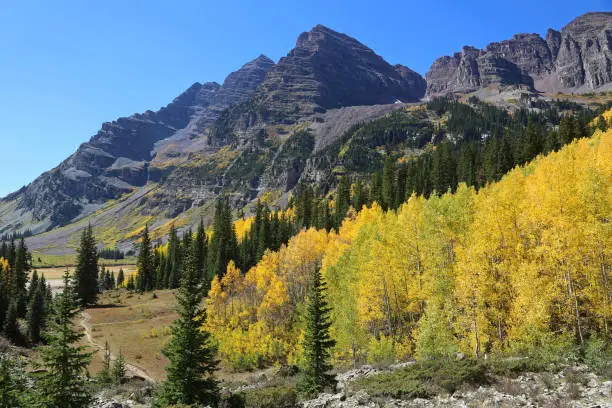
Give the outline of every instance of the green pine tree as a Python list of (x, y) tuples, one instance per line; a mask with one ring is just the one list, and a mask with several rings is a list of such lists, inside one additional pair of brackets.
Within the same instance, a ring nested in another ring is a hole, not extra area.
[(34, 406), (30, 390), (27, 385), (27, 378), (25, 371), (21, 362), (13, 358), (7, 353), (0, 353), (0, 408), (26, 408)]
[(83, 334), (74, 330), (74, 321), (79, 311), (79, 302), (68, 271), (63, 276), (64, 289), (62, 293), (56, 296), (51, 315), (47, 323), (47, 330), (42, 334), (48, 345), (39, 348), (42, 370), (37, 386), (41, 407), (50, 408), (82, 408), (87, 407), (91, 399), (86, 386), (86, 370), (91, 358), (91, 353), (85, 352), (85, 346), (77, 346)]
[(512, 153), (512, 149), (511, 144), (508, 136), (504, 136), (501, 141), (498, 152), (497, 159), (497, 172), (494, 179), (498, 180), (515, 166), (515, 161)]
[(17, 301), (11, 300), (8, 307), (4, 321), (3, 331), (7, 338), (18, 344), (22, 344), (23, 340), (19, 329), (18, 318), (18, 306)]
[(433, 158), (431, 177), (434, 189), (440, 195), (445, 193), (449, 190), (454, 191), (457, 184), (457, 170), (452, 148), (451, 141), (445, 140), (436, 147)]
[(346, 176), (342, 176), (339, 180), (337, 190), (336, 189), (335, 208), (336, 211), (335, 216), (335, 224), (338, 228), (344, 219), (351, 204), (350, 199), (350, 182)]
[(137, 262), (138, 278), (137, 282), (138, 282), (136, 289), (142, 292), (153, 290), (155, 286), (154, 278), (155, 274), (154, 262), (153, 258), (150, 238), (147, 225), (146, 224), (142, 234), (139, 254)]
[(180, 242), (174, 225), (172, 225), (169, 233), (168, 244), (168, 256), (165, 267), (164, 287), (169, 288), (177, 288), (179, 284), (180, 278), (181, 257), (180, 250)]
[(366, 205), (368, 201), (367, 197), (367, 193), (363, 184), (362, 180), (357, 180), (354, 185), (354, 191), (352, 203), (353, 207), (357, 210), (360, 211), (364, 205)]
[(28, 292), (26, 288), (27, 280), (28, 280), (27, 275), (28, 265), (27, 261), (28, 257), (28, 251), (24, 240), (22, 237), (16, 249), (14, 266), (12, 270), (13, 274), (11, 281), (12, 287), (12, 299), (16, 302), (18, 314), (19, 317), (25, 317), (27, 305), (28, 300), (27, 296)]
[(227, 199), (220, 199), (217, 203), (213, 228), (213, 234), (211, 240), (210, 249), (208, 253), (208, 268), (213, 274), (220, 277), (224, 275), (229, 261), (237, 259), (238, 248), (235, 230), (232, 222), (231, 209)]
[(482, 160), (483, 170), (485, 181), (490, 182), (496, 180), (498, 175), (498, 171), (500, 148), (499, 140), (495, 137), (488, 137), (484, 142)]
[(121, 350), (120, 348), (119, 354), (114, 362), (111, 375), (117, 385), (121, 384), (125, 378), (127, 370), (126, 366), (126, 362)]
[(372, 184), (369, 198), (371, 202), (376, 202), (380, 205), (382, 205), (382, 199), (383, 201), (382, 192), (382, 174), (379, 170), (372, 175)]
[(209, 276), (207, 270), (207, 255), (208, 241), (204, 224), (203, 220), (201, 219), (196, 233), (195, 242), (195, 250), (196, 266), (201, 275), (202, 279), (207, 282), (213, 278)]
[(9, 286), (9, 277), (10, 271), (6, 270), (0, 270), (0, 331), (4, 326), (4, 320), (8, 311), (10, 295)]
[(37, 270), (34, 270), (31, 277), (28, 288), (28, 292), (27, 298), (28, 302), (30, 301), (35, 293), (38, 289), (39, 278), (38, 275)]
[(600, 116), (597, 121), (597, 128), (603, 132), (605, 132), (608, 128), (608, 124), (603, 116)]
[(166, 368), (167, 378), (160, 393), (156, 398), (154, 406), (161, 407), (173, 404), (192, 404), (215, 405), (219, 399), (219, 392), (218, 385), (213, 376), (217, 368), (218, 362), (215, 358), (216, 351), (209, 333), (201, 330), (200, 322), (204, 316), (204, 311), (200, 306), (204, 296), (204, 289), (192, 246), (187, 252), (186, 260), (177, 297), (178, 306), (177, 311), (179, 316), (172, 326), (173, 336), (163, 353), (171, 361)]
[(577, 132), (577, 124), (573, 116), (565, 115), (561, 120), (559, 125), (558, 138), (560, 146), (562, 146), (569, 143), (578, 137)]
[(557, 151), (560, 148), (559, 143), (557, 132), (555, 132), (552, 128), (547, 134), (546, 139), (545, 137), (544, 147), (543, 149), (544, 153), (548, 153), (553, 151)]
[(122, 284), (123, 286), (124, 280), (125, 278), (123, 269), (121, 267), (120, 269), (117, 276), (117, 287), (120, 287)]
[(126, 289), (130, 291), (131, 291), (135, 290), (136, 286), (133, 275), (130, 275), (127, 280), (126, 285)]
[(75, 271), (75, 284), (77, 296), (82, 306), (96, 303), (98, 292), (98, 257), (95, 238), (93, 232), (92, 226), (88, 225), (82, 232), (80, 244), (78, 251), (77, 265)]
[(395, 177), (395, 164), (393, 159), (391, 156), (387, 156), (384, 163), (382, 179), (382, 201), (381, 205), (385, 210), (394, 208), (395, 194), (394, 188), (396, 184)]
[(408, 170), (406, 165), (402, 163), (399, 167), (397, 171), (397, 178), (395, 188), (394, 186), (395, 194), (393, 208), (397, 209), (403, 204), (406, 199), (406, 189), (408, 174)]
[(40, 340), (40, 334), (44, 321), (46, 308), (45, 305), (45, 292), (46, 288), (37, 282), (34, 292), (30, 299), (28, 306), (27, 318), (28, 324), (28, 333), (29, 339), (32, 344), (37, 344)]
[(305, 362), (303, 373), (298, 383), (298, 390), (303, 393), (312, 396), (322, 391), (325, 387), (335, 385), (334, 377), (328, 373), (332, 367), (330, 363), (331, 350), (336, 343), (330, 336), (329, 329), (331, 325), (330, 310), (326, 300), (326, 285), (321, 276), (320, 267), (315, 269), (307, 303), (307, 307), (304, 339), (302, 345)]

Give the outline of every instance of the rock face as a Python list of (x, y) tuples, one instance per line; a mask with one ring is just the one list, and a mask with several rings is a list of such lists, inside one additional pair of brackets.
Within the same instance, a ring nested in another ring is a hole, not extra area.
[(146, 183), (149, 178), (148, 169), (157, 142), (187, 140), (200, 130), (213, 123), (224, 109), (249, 99), (274, 65), (273, 61), (262, 55), (228, 76), (222, 85), (212, 82), (201, 84), (196, 82), (167, 106), (155, 112), (149, 111), (103, 124), (99, 132), (86, 143), (82, 144), (76, 152), (54, 169), (41, 175), (24, 190), (19, 206), (22, 210), (31, 211), (34, 220), (48, 219), (51, 225), (63, 224), (83, 212), (85, 208), (95, 209), (95, 203), (101, 204)]
[(536, 34), (518, 34), (509, 40), (491, 43), (482, 50), (471, 47), (464, 47), (461, 53), (456, 53), (451, 57), (441, 57), (434, 62), (426, 75), (428, 96), (434, 96), (457, 92), (470, 92), (492, 85), (518, 85), (545, 92), (572, 91), (587, 91), (599, 89), (612, 83), (612, 13), (588, 13), (577, 18), (562, 29), (561, 32), (549, 29), (545, 40)]
[(302, 33), (297, 40), (295, 48), (282, 58), (263, 83), (256, 95), (257, 104), (271, 111), (280, 112), (294, 119), (298, 116), (345, 106), (368, 105), (392, 103), (399, 100), (403, 102), (416, 101), (423, 97), (426, 84), (420, 75), (406, 67), (399, 65), (394, 67), (369, 48), (352, 38), (317, 24), (311, 31)]
[(230, 107), (248, 100), (254, 93), (257, 88), (264, 80), (269, 72), (274, 68), (275, 64), (271, 59), (263, 54), (244, 65), (241, 69), (228, 75), (223, 84), (215, 95), (214, 102), (197, 120), (197, 125), (200, 130), (209, 126), (218, 118), (222, 111)]

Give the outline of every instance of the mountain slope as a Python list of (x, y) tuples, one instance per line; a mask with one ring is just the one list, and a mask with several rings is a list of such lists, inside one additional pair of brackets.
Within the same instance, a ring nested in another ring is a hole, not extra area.
[[(189, 211), (201, 214), (219, 194), (232, 194), (234, 207), (241, 208), (255, 198), (271, 190), (280, 195), (292, 188), (300, 177), (305, 164), (291, 164), (284, 145), (295, 132), (316, 122), (315, 143), (327, 143), (357, 122), (372, 119), (401, 107), (397, 102), (418, 100), (425, 92), (423, 77), (406, 67), (390, 65), (370, 49), (352, 38), (321, 26), (316, 26), (311, 31), (300, 35), (293, 50), (277, 64), (262, 55), (228, 76), (222, 86), (216, 83), (194, 84), (169, 105), (156, 112), (149, 111), (105, 124), (99, 132), (56, 168), (42, 175), (28, 186), (0, 202), (0, 233), (29, 229), (37, 233), (85, 219), (107, 224), (104, 214), (108, 203), (128, 193), (130, 198), (122, 201), (120, 218), (125, 220), (122, 226), (132, 225), (129, 219), (149, 220), (158, 226), (180, 215), (186, 216)], [(346, 107), (343, 115), (329, 115), (326, 111), (338, 107)], [(350, 108), (354, 105), (374, 105), (382, 103), (392, 104), (379, 107)], [(70, 240), (63, 232), (72, 228), (58, 230), (61, 241)], [(311, 148), (301, 153), (306, 160)], [(283, 173), (276, 177), (270, 168)], [(287, 167), (298, 166), (291, 172)], [(129, 235), (127, 230), (121, 236)]]
[[(299, 344), (295, 334), (299, 327), (300, 304), (304, 301), (311, 272), (322, 265), (336, 344), (334, 353), (342, 363), (402, 361), (410, 357), (454, 357), (458, 351), (472, 357), (482, 357), (486, 352), (542, 358), (543, 350), (550, 350), (548, 356), (556, 359), (588, 338), (606, 338), (611, 312), (605, 270), (611, 254), (612, 238), (608, 222), (612, 200), (609, 181), (612, 176), (612, 130), (596, 131), (592, 137), (576, 140), (563, 148), (511, 170), (499, 181), (488, 184), (478, 191), (463, 184), (455, 192), (427, 197), (413, 195), (395, 211), (384, 212), (377, 203), (349, 213), (338, 232), (304, 228), (277, 252), (269, 252), (244, 276), (239, 273), (214, 278), (209, 294), (206, 327), (219, 341), (220, 358), (235, 362), (264, 362), (269, 364), (290, 362)], [(272, 345), (284, 344), (280, 356)]]
[[(314, 183), (324, 189), (334, 188), (338, 174), (366, 172), (380, 167), (382, 154), (389, 149), (421, 149), (428, 141), (440, 140), (432, 129), (440, 128), (439, 117), (431, 112), (411, 113), (408, 120), (402, 114), (407, 102), (416, 102), (423, 96), (427, 87), (428, 96), (481, 89), (486, 86), (511, 84), (528, 89), (548, 84), (555, 78), (573, 86), (606, 86), (609, 82), (610, 52), (610, 13), (591, 13), (578, 18), (558, 32), (550, 31), (545, 40), (534, 34), (519, 34), (511, 40), (489, 44), (484, 51), (466, 46), (461, 54), (437, 60), (427, 75), (428, 82), (407, 67), (389, 64), (372, 50), (351, 37), (319, 25), (299, 36), (293, 49), (277, 63), (262, 55), (228, 76), (222, 85), (215, 83), (194, 84), (166, 107), (104, 124), (99, 132), (56, 168), (42, 175), (25, 188), (0, 200), (0, 233), (31, 230), (36, 234), (51, 230), (46, 235), (30, 240), (39, 248), (47, 247), (50, 240), (66, 243), (73, 241), (74, 227), (89, 220), (116, 234), (108, 234), (105, 244), (129, 247), (134, 239), (134, 232), (146, 221), (161, 235), (171, 221), (189, 225), (209, 216), (215, 199), (221, 195), (228, 196), (235, 210), (249, 210), (249, 205), (258, 198), (280, 207), (288, 201), (289, 194), (299, 181)], [(390, 138), (382, 134), (367, 141), (352, 137), (350, 131), (354, 126), (386, 117), (400, 110), (398, 134)], [(574, 54), (569, 53), (574, 43), (578, 45)], [(581, 66), (585, 74), (576, 74)], [(392, 140), (386, 146), (380, 140)]]
[(224, 109), (249, 98), (274, 64), (268, 57), (260, 56), (228, 76), (223, 85), (215, 83), (195, 83), (167, 106), (155, 112), (149, 111), (103, 124), (99, 132), (57, 167), (43, 174), (18, 194), (8, 197), (17, 202), (18, 211), (11, 214), (4, 214), (1, 220), (2, 230), (16, 230), (29, 221), (30, 228), (35, 232), (40, 232), (51, 227), (64, 224), (79, 216), (84, 216), (99, 208), (108, 200), (115, 199), (139, 186), (144, 186), (149, 179), (149, 162), (158, 155), (157, 162), (177, 157), (193, 144), (192, 139), (201, 129), (211, 124)]
[(465, 46), (460, 53), (437, 59), (426, 74), (428, 96), (441, 95), (454, 92), (470, 92), (490, 86), (517, 85), (544, 92), (552, 93), (562, 91), (584, 92), (611, 88), (612, 78), (612, 13), (608, 12), (584, 14), (563, 27), (561, 33), (549, 28), (545, 40), (537, 34), (517, 34), (512, 39), (491, 43), (482, 50)]

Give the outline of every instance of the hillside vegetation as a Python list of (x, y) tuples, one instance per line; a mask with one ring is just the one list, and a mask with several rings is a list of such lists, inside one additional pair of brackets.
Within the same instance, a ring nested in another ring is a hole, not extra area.
[(277, 252), (266, 252), (260, 262), (243, 276), (231, 262), (224, 277), (215, 277), (208, 296), (206, 328), (212, 332), (219, 345), (219, 355), (237, 369), (251, 369), (273, 363), (299, 363), (304, 298), (312, 271), (321, 265), (332, 310), (332, 335), (336, 339), (335, 358), (338, 364), (387, 363), (415, 356), (425, 359), (448, 356), (458, 351), (478, 358), (488, 354), (544, 357), (552, 360), (573, 354), (579, 345), (590, 357), (602, 352), (610, 337), (611, 305), (609, 275), (612, 238), (609, 221), (611, 211), (612, 131), (596, 131), (590, 139), (581, 139), (509, 172), (500, 180), (477, 191), (461, 183), (456, 192), (427, 198), (414, 195), (396, 211), (384, 212), (377, 203), (356, 212), (351, 210), (338, 232), (313, 229), (302, 230)]

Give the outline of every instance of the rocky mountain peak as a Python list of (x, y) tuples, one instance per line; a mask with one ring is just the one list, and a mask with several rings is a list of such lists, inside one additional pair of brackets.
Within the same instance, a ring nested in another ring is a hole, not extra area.
[(372, 50), (355, 39), (345, 34), (333, 30), (322, 25), (317, 25), (307, 32), (304, 32), (298, 36), (296, 43), (296, 49), (304, 49), (312, 51), (316, 51), (320, 47), (329, 47), (333, 48), (343, 46), (353, 48), (360, 51), (375, 54)]
[(348, 106), (392, 103), (398, 100), (405, 102), (418, 100), (424, 95), (425, 82), (421, 76), (410, 70), (398, 70), (369, 48), (350, 36), (335, 31), (321, 25), (317, 25), (309, 31), (299, 35), (296, 42), (296, 47), (280, 60), (270, 72), (257, 92), (256, 102), (260, 105), (264, 105), (266, 109), (289, 121), (328, 109)]
[(491, 43), (482, 50), (478, 50), (472, 47), (463, 47), (462, 53), (455, 53), (453, 57), (442, 57), (434, 62), (427, 74), (427, 95), (432, 96), (455, 92), (471, 92), (491, 85), (500, 86), (521, 86), (544, 92), (570, 91), (574, 92), (591, 91), (605, 86), (612, 87), (612, 13), (608, 12), (586, 13), (571, 22), (559, 31), (549, 29), (544, 40), (539, 34), (520, 33), (507, 40)]
[(582, 15), (573, 20), (561, 29), (562, 34), (569, 34), (576, 38), (586, 37), (596, 35), (599, 31), (607, 29), (612, 29), (612, 12), (590, 12)]

